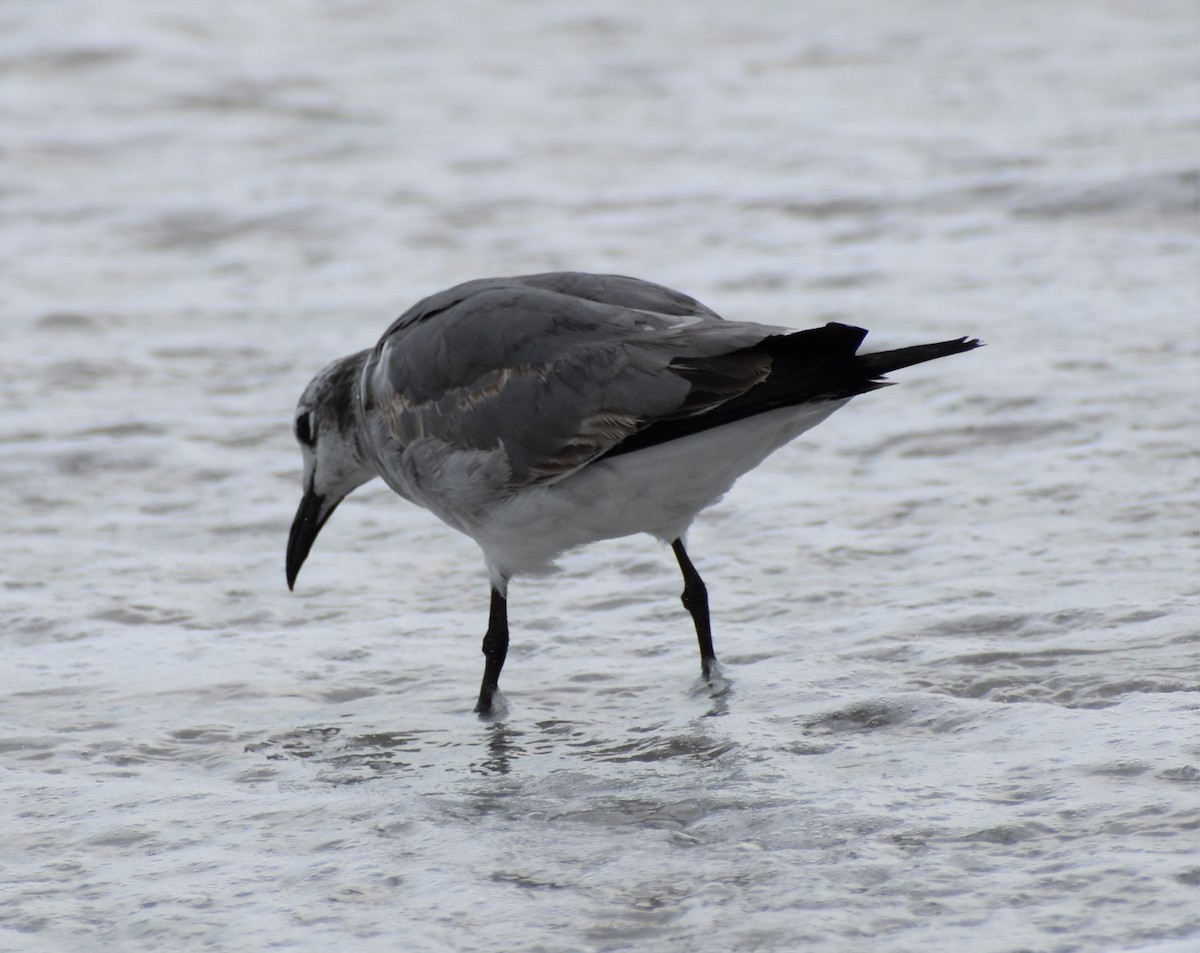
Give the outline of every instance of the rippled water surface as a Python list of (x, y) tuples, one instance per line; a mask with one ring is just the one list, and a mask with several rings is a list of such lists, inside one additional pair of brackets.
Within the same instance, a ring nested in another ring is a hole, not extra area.
[[(1188, 3), (636, 3), (310, 3), (157, 5), (10, 2), (0, 32), (0, 521), (0, 824), (0, 950), (761, 950), (1186, 951), (1200, 933), (1200, 747), (1197, 743), (1198, 318), (1197, 19)], [(725, 315), (802, 327), (838, 319), (870, 327), (876, 348), (977, 334), (988, 348), (895, 374), (902, 386), (865, 396), (771, 459), (693, 527), (691, 553), (709, 583), (726, 691), (703, 687), (671, 553), (644, 537), (606, 543), (567, 557), (556, 577), (514, 584), (504, 715), (490, 724), (473, 716), (488, 584), (474, 545), (375, 485), (348, 499), (323, 534), (293, 595), (284, 585), (283, 546), (300, 489), (290, 412), (309, 376), (331, 358), (365, 347), (414, 299), (460, 279), (560, 268), (632, 273), (688, 290)]]

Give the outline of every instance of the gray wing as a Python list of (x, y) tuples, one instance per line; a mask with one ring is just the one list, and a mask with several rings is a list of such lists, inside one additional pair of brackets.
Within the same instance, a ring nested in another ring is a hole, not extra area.
[(691, 297), (669, 288), (639, 279), (624, 276), (571, 272), (552, 272), (522, 276), (479, 279), (463, 283), (424, 298), (398, 318), (383, 335), (385, 339), (395, 331), (430, 319), (455, 307), (475, 295), (492, 290), (528, 288), (555, 292), (570, 297), (626, 308), (674, 316), (701, 315), (719, 319), (718, 315)]
[(689, 297), (657, 285), (622, 277), (558, 273), (510, 279), (482, 279), (426, 298), (394, 323), (375, 348), (364, 373), (364, 410), (396, 451), (426, 437), (459, 450), (503, 451), (511, 485), (518, 486), (561, 478), (657, 421), (701, 413), (752, 388), (770, 373), (771, 356), (752, 347), (781, 329), (725, 321)]

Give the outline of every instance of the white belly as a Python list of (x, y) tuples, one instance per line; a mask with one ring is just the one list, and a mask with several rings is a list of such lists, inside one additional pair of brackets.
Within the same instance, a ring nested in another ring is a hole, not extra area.
[(597, 462), (556, 483), (521, 490), (500, 503), (478, 524), (462, 528), (483, 548), (494, 581), (548, 571), (559, 554), (590, 542), (645, 532), (669, 543), (683, 534), (699, 512), (717, 502), (741, 476), (758, 466), (770, 453), (817, 424), (848, 402), (844, 400), (780, 409), (649, 448)]

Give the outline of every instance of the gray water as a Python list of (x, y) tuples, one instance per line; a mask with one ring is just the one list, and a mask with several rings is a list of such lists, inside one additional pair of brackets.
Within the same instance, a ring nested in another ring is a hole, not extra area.
[[(457, 950), (1182, 951), (1196, 948), (1200, 884), (1197, 608), (1198, 103), (1196, 10), (1188, 3), (633, 2), (149, 4), (9, 2), (0, 14), (0, 804), (0, 948), (7, 950)], [(558, 576), (513, 585), (505, 716), (490, 724), (471, 715), (487, 608), (487, 579), (474, 545), (377, 486), (355, 493), (326, 528), (293, 595), (284, 586), (283, 548), (300, 489), (291, 408), (310, 375), (332, 358), (367, 346), (414, 299), (461, 279), (558, 268), (632, 273), (689, 291), (726, 316), (803, 327), (839, 319), (870, 328), (873, 348), (977, 334), (988, 348), (896, 374), (900, 386), (865, 396), (769, 460), (693, 527), (690, 551), (708, 581), (728, 692), (703, 687), (671, 553), (646, 537), (601, 544), (565, 558)]]

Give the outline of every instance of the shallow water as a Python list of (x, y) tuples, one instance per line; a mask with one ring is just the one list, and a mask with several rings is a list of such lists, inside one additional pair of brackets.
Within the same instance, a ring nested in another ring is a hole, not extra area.
[[(1, 949), (774, 950), (1185, 951), (1200, 932), (1197, 549), (1198, 196), (1194, 10), (1180, 3), (857, 4), (613, 3), (566, 7), (546, 1), (506, 7), (459, 1), (417, 10), (376, 3), (78, 7), (66, 29), (60, 4), (9, 4), (0, 36), (4, 141), (0, 149), (0, 547)], [(671, 553), (643, 537), (606, 543), (567, 557), (558, 576), (513, 584), (504, 716), (490, 724), (473, 717), (487, 581), (474, 545), (374, 485), (343, 504), (289, 595), (282, 552), (300, 490), (290, 411), (313, 371), (368, 344), (415, 298), (460, 279), (564, 267), (637, 274), (687, 290), (727, 316), (803, 327), (837, 318), (870, 327), (875, 348), (972, 333), (989, 348), (894, 375), (902, 386), (865, 396), (771, 459), (693, 527), (690, 550), (709, 584), (726, 691), (702, 686)]]

